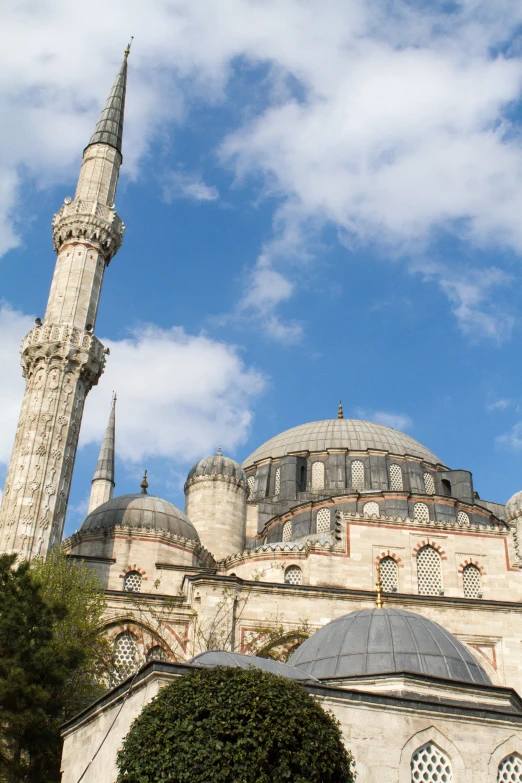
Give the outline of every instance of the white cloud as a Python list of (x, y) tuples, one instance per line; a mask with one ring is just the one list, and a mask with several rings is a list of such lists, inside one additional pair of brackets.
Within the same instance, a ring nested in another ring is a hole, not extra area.
[(214, 186), (207, 185), (200, 176), (180, 171), (171, 171), (165, 177), (163, 185), (163, 197), (166, 202), (169, 203), (178, 198), (205, 202), (218, 200), (219, 196), (218, 189)]
[(490, 411), (506, 410), (508, 408), (513, 405), (513, 401), (509, 399), (504, 398), (500, 398), (487, 405), (487, 410)]
[(498, 436), (495, 440), (497, 446), (507, 451), (518, 452), (522, 450), (522, 422), (518, 422), (513, 425), (510, 431), (502, 435)]
[(400, 431), (407, 431), (413, 427), (413, 420), (406, 414), (387, 411), (371, 411), (359, 409), (357, 411), (357, 416), (363, 419), (374, 422), (379, 423)]

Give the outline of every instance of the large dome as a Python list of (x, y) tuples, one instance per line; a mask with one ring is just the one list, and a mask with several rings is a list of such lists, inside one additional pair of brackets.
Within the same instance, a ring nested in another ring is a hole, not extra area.
[(213, 476), (224, 476), (233, 478), (246, 483), (246, 477), (240, 465), (232, 459), (223, 455), (218, 448), (217, 454), (203, 458), (194, 465), (189, 472), (187, 478), (187, 482), (196, 477)]
[(88, 515), (80, 527), (80, 532), (87, 532), (112, 529), (117, 526), (121, 526), (139, 529), (149, 529), (166, 532), (199, 542), (199, 537), (196, 530), (185, 514), (172, 504), (158, 497), (144, 493), (119, 496), (112, 499), (101, 505)]
[(289, 664), (318, 679), (343, 678), (365, 675), (405, 672), (418, 673), (454, 680), (482, 684), (491, 684), (486, 673), (463, 644), (441, 626), (420, 615), (408, 611), (388, 608), (356, 611), (330, 622), (305, 641), (290, 658)]
[(431, 464), (442, 464), (438, 457), (417, 441), (404, 433), (384, 425), (361, 420), (347, 419), (329, 419), (296, 426), (270, 439), (252, 453), (242, 464), (245, 469), (259, 461), (268, 458), (276, 459), (295, 452), (323, 452), (329, 449), (343, 449), (357, 451), (372, 449), (382, 450), (397, 455), (408, 455), (422, 459)]

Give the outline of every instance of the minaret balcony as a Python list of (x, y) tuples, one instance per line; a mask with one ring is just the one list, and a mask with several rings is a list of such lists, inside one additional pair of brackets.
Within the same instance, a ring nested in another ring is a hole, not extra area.
[(36, 368), (44, 364), (53, 364), (57, 361), (66, 365), (68, 371), (80, 371), (83, 375), (88, 376), (91, 386), (97, 383), (104, 369), (108, 351), (97, 337), (88, 329), (82, 330), (67, 324), (55, 324), (51, 323), (33, 328), (24, 339), (20, 351), (24, 377), (30, 377)]
[(64, 244), (71, 242), (84, 242), (97, 248), (103, 253), (107, 264), (117, 252), (122, 243), (125, 226), (113, 208), (96, 201), (76, 200), (69, 203), (65, 203), (52, 219), (54, 248), (58, 252)]

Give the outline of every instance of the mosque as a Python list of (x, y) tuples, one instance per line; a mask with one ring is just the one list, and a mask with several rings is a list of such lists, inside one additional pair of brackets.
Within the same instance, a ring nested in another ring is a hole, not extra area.
[[(115, 650), (111, 690), (64, 727), (63, 783), (114, 783), (116, 753), (133, 720), (158, 689), (193, 666), (254, 666), (297, 679), (340, 719), (346, 744), (354, 755), (359, 783), (493, 783), (522, 780), (522, 491), (503, 504), (480, 499), (469, 471), (453, 468), (412, 437), (377, 423), (344, 419), (341, 405), (335, 418), (295, 426), (260, 445), (241, 465), (219, 451), (196, 462), (185, 480), (185, 511), (154, 495), (146, 476), (135, 494), (117, 496), (115, 470), (117, 404), (114, 400), (92, 483), (89, 512), (78, 531), (63, 543), (69, 557), (86, 562), (96, 572), (107, 594), (106, 632)], [(104, 273), (122, 243), (124, 226), (113, 205), (121, 165), (128, 49), (107, 102), (84, 154), (76, 194), (66, 200), (52, 222), (57, 261), (46, 312), (22, 342), (21, 355), (26, 388), (0, 512), (0, 548), (28, 559), (45, 555), (61, 541), (85, 398), (102, 374), (108, 353), (94, 333)]]

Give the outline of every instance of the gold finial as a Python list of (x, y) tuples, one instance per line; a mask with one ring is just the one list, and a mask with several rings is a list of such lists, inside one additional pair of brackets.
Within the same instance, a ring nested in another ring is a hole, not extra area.
[(131, 36), (130, 42), (128, 43), (127, 47), (124, 52), (124, 56), (125, 60), (127, 60), (130, 53), (130, 51), (132, 43), (134, 36)]
[(380, 568), (378, 571), (378, 579), (376, 583), (376, 603), (375, 601), (376, 608), (380, 609), (383, 608), (382, 593), (382, 586), (380, 576)]
[(341, 400), (338, 407), (338, 419), (343, 419), (344, 417), (343, 411), (342, 400)]
[(142, 489), (142, 494), (147, 494), (148, 485), (147, 478), (147, 470), (145, 470), (143, 479), (140, 485)]

